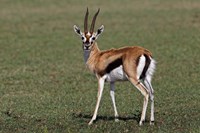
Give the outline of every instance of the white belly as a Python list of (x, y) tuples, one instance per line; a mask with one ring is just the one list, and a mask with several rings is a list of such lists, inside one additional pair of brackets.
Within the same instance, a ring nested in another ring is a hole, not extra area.
[(122, 68), (122, 65), (114, 69), (109, 73), (107, 75), (106, 81), (109, 82), (122, 81), (126, 81), (127, 79), (127, 77), (125, 73)]

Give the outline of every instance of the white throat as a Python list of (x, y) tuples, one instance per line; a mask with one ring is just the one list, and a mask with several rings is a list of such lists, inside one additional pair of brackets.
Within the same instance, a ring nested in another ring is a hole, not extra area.
[(84, 50), (84, 62), (87, 63), (89, 57), (91, 52), (91, 50)]

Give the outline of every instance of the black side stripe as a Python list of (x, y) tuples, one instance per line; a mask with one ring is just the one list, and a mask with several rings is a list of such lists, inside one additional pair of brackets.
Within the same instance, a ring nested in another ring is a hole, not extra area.
[(151, 62), (151, 60), (148, 55), (144, 54), (146, 61), (145, 60), (145, 65), (139, 79), (144, 79), (146, 77), (146, 73), (148, 69)]
[(114, 69), (120, 66), (121, 64), (122, 66), (122, 58), (118, 58), (120, 59), (117, 59), (108, 65), (106, 69), (106, 73), (109, 73)]

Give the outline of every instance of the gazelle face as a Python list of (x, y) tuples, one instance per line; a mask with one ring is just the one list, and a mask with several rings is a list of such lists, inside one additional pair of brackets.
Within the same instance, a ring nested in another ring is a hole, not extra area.
[(98, 32), (92, 33), (88, 32), (86, 33), (82, 33), (80, 29), (75, 25), (74, 26), (74, 31), (80, 36), (83, 43), (83, 49), (86, 50), (90, 50), (93, 44), (97, 39), (99, 35), (103, 32), (104, 28), (103, 24), (97, 31)]
[(80, 28), (78, 28), (75, 24), (74, 27), (74, 31), (80, 36), (83, 43), (83, 49), (86, 50), (91, 50), (92, 46), (97, 39), (99, 35), (103, 32), (104, 28), (103, 24), (97, 31), (98, 32), (94, 32), (94, 29), (96, 18), (98, 14), (100, 9), (97, 11), (93, 18), (93, 20), (91, 26), (90, 31), (88, 31), (87, 20), (88, 22), (88, 13), (89, 15), (88, 8), (85, 16), (84, 27), (84, 33), (81, 32)]

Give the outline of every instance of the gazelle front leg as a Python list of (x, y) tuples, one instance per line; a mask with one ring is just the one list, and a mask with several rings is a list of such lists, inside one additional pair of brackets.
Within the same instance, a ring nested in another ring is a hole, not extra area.
[(115, 121), (118, 122), (119, 121), (118, 117), (119, 117), (116, 106), (115, 101), (115, 87), (114, 82), (111, 82), (110, 85), (110, 94), (112, 101), (115, 114)]
[(99, 106), (101, 99), (104, 87), (104, 83), (106, 78), (106, 76), (105, 76), (98, 78), (98, 90), (97, 101), (94, 113), (92, 118), (89, 123), (90, 126), (92, 124), (94, 120), (96, 120), (97, 115)]

